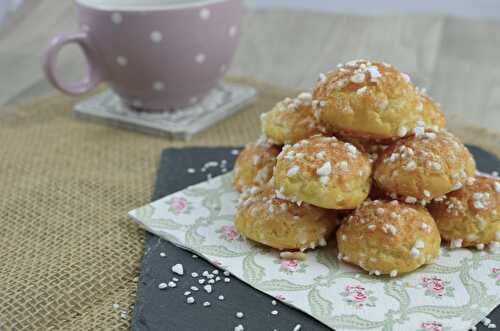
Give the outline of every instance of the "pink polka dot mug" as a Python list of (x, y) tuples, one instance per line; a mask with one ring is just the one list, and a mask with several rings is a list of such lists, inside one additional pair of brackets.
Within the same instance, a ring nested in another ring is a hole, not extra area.
[[(231, 61), (237, 45), (242, 11), (242, 0), (76, 0), (77, 13), (80, 32), (59, 34), (52, 39), (45, 55), (44, 64), (45, 74), (53, 86), (70, 95), (78, 95), (93, 90), (101, 81), (106, 81), (125, 103), (134, 107), (154, 111), (162, 111), (194, 104), (216, 85), (223, 75)], [(58, 53), (63, 46), (70, 43), (75, 43), (80, 46), (87, 60), (88, 66), (88, 74), (82, 81), (69, 83), (62, 82), (54, 73)]]

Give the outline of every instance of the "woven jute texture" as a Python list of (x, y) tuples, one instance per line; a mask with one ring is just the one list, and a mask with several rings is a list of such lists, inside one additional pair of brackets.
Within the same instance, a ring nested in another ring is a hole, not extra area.
[[(146, 203), (151, 197), (156, 169), (161, 150), (167, 147), (194, 145), (240, 145), (256, 138), (259, 131), (258, 113), (268, 110), (275, 102), (293, 92), (245, 79), (230, 79), (256, 86), (260, 94), (254, 105), (201, 134), (188, 143), (177, 142), (75, 119), (70, 111), (75, 100), (60, 95), (33, 100), (20, 105), (13, 110), (0, 110), (0, 162), (0, 330), (115, 330), (128, 329), (136, 288), (135, 278), (138, 274), (143, 245), (144, 232), (126, 218), (127, 211)], [(451, 129), (467, 142), (475, 144), (500, 155), (500, 136), (477, 128), (460, 126), (455, 120), (450, 122)], [(128, 313), (123, 319), (119, 314), (122, 310)], [(115, 303), (121, 307), (117, 310), (112, 307)]]

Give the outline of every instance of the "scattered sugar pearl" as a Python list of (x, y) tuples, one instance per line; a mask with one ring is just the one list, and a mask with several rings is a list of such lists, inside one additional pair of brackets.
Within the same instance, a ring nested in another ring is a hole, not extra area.
[(375, 230), (376, 226), (377, 225), (371, 224), (370, 224), (366, 227), (370, 230)]
[(277, 310), (273, 310), (272, 309), (271, 314), (275, 316), (278, 315), (279, 312)]
[(183, 275), (184, 273), (183, 265), (179, 263), (177, 264), (176, 264), (171, 268), (172, 272), (173, 272), (179, 275)]
[(276, 300), (272, 300), (271, 303), (274, 307), (275, 306), (277, 305), (277, 301)]
[(218, 300), (222, 300), (221, 301), (225, 299), (226, 298), (222, 295), (219, 295), (218, 298)]
[(485, 246), (483, 243), (480, 243), (476, 245), (476, 249), (481, 250), (483, 250)]
[(492, 321), (488, 318), (486, 317), (482, 319), (481, 322), (483, 325), (488, 326), (491, 322)]
[(188, 168), (187, 171), (188, 173), (192, 174), (196, 172), (197, 171), (193, 168)]
[(367, 87), (365, 86), (362, 87), (356, 90), (356, 94), (358, 95), (362, 95), (363, 94), (367, 91)]
[(199, 288), (195, 286), (191, 286), (190, 289), (193, 291), (198, 291), (199, 289)]
[(176, 277), (174, 277), (173, 276), (172, 281), (177, 282), (180, 280)]
[(392, 270), (390, 273), (390, 277), (396, 277), (398, 273), (398, 271), (396, 270)]
[(207, 293), (211, 293), (212, 291), (212, 286), (210, 285), (206, 285), (203, 287), (204, 289)]
[(229, 276), (230, 274), (230, 272), (228, 271), (224, 271), (223, 274), (225, 276)]
[(409, 75), (405, 73), (401, 73), (402, 78), (407, 82), (411, 82), (410, 76)]
[(384, 214), (385, 210), (382, 208), (377, 208), (375, 211), (375, 212), (378, 216), (382, 216)]
[(194, 279), (195, 278), (199, 276), (199, 274), (195, 272), (192, 272), (191, 275)]
[(408, 132), (407, 128), (403, 126), (404, 127), (400, 127), (398, 131), (398, 135), (401, 137), (404, 137)]
[(205, 301), (204, 303), (203, 301), (203, 306), (206, 307), (212, 306), (211, 305), (211, 303), (207, 301)]
[(375, 270), (374, 273), (376, 276), (380, 276), (381, 274), (382, 273), (378, 270)]
[(194, 259), (197, 259), (198, 257), (198, 256), (193, 254), (191, 257)]
[(360, 83), (364, 82), (365, 78), (365, 74), (361, 72), (359, 73), (357, 73), (351, 76), (350, 80), (354, 83)]
[(186, 301), (188, 304), (193, 304), (195, 301), (194, 297), (191, 296), (187, 298)]
[(237, 325), (234, 329), (234, 331), (244, 331), (244, 329), (243, 325), (239, 324), (241, 325)]
[(166, 257), (167, 256), (165, 252), (160, 252), (159, 256), (160, 254), (160, 257)]
[(166, 284), (168, 283), (160, 283), (158, 286), (159, 289), (166, 289), (168, 285)]
[(416, 203), (418, 200), (414, 197), (409, 196), (405, 198), (405, 202), (410, 203)]
[(199, 279), (198, 282), (200, 284), (204, 284), (206, 280), (204, 279)]
[(300, 331), (301, 329), (301, 324), (297, 324), (293, 329), (293, 331)]
[(168, 284), (169, 287), (173, 288), (177, 286), (175, 282), (171, 281), (169, 281)]
[(184, 296), (188, 296), (193, 292), (189, 291), (185, 291), (184, 294)]
[(244, 317), (244, 316), (243, 312), (237, 312), (236, 315), (236, 317), (240, 319)]
[(230, 278), (226, 277), (224, 278), (224, 282), (229, 283), (230, 282)]

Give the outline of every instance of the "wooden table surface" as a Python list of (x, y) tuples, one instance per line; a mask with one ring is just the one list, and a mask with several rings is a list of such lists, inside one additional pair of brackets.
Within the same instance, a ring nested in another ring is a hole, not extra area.
[[(393, 64), (411, 75), (413, 80), (441, 103), (448, 116), (456, 115), (468, 122), (497, 131), (500, 123), (500, 67), (496, 63), (500, 58), (500, 22), (491, 20), (475, 20), (442, 16), (410, 15), (365, 17), (282, 10), (249, 10), (244, 18), (241, 42), (229, 74), (249, 76), (287, 87), (308, 89), (316, 78), (318, 73), (332, 68), (339, 62), (357, 58), (380, 59)], [(76, 30), (73, 2), (65, 0), (26, 0), (23, 6), (0, 27), (0, 104), (14, 104), (26, 98), (55, 92), (45, 80), (40, 65), (43, 51), (50, 37), (58, 32)], [(82, 60), (74, 48), (63, 53), (60, 60), (60, 73), (69, 78), (79, 77), (83, 70)]]

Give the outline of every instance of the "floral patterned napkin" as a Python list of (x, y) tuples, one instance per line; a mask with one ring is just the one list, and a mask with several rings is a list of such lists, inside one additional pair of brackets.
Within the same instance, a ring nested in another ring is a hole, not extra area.
[(392, 278), (370, 276), (356, 268), (337, 260), (334, 242), (328, 246), (308, 253), (305, 261), (280, 259), (278, 252), (245, 240), (236, 231), (233, 222), (238, 195), (231, 187), (230, 173), (187, 188), (130, 212), (130, 217), (147, 230), (186, 249), (193, 251), (257, 289), (303, 311), (336, 330), (368, 329), (373, 330), (430, 330), (435, 331), (466, 330), (475, 325), (500, 303), (500, 253), (462, 249), (452, 251), (442, 247), (442, 253), (436, 264), (424, 267), (408, 275)]

